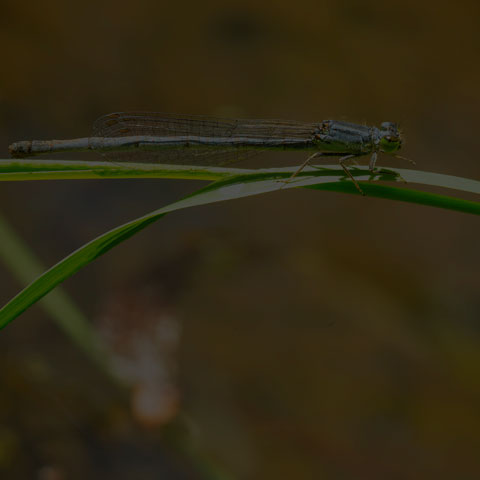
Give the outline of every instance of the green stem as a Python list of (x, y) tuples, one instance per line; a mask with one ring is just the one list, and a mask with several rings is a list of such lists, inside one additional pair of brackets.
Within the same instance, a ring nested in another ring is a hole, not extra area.
[[(51, 160), (0, 160), (0, 181), (52, 180), (91, 179), (147, 178), (160, 178), (206, 180), (218, 180), (232, 175), (232, 169), (188, 166), (180, 166), (149, 164), (127, 163), (118, 164), (111, 162), (106, 162)], [(248, 170), (233, 169), (234, 172), (243, 173), (248, 173)]]

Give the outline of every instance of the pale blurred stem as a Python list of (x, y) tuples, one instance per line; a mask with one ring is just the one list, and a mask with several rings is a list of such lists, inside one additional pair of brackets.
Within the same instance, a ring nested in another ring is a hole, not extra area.
[[(90, 323), (75, 304), (61, 288), (57, 288), (42, 299), (39, 303), (45, 311), (74, 344), (111, 379), (118, 383), (109, 366), (107, 354)], [(30, 249), (17, 234), (4, 218), (0, 216), (0, 257), (14, 277), (22, 286), (27, 285), (46, 270)]]
[[(39, 304), (71, 341), (75, 345), (115, 384), (126, 393), (126, 387), (113, 372), (108, 361), (108, 355), (98, 336), (88, 320), (60, 286), (40, 300)], [(0, 214), (0, 258), (21, 286), (28, 284), (46, 270), (30, 249), (4, 218)], [(198, 451), (190, 446), (188, 438), (181, 443), (176, 442), (175, 446), (203, 475), (205, 479), (214, 480), (226, 480), (228, 477), (218, 470), (216, 466)]]

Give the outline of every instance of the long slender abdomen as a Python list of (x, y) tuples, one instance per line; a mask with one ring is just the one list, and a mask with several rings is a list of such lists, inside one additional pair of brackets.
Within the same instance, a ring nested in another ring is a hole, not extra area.
[(37, 140), (16, 142), (9, 146), (10, 154), (16, 158), (20, 158), (47, 153), (62, 152), (73, 152), (89, 150), (102, 151), (132, 151), (136, 150), (153, 151), (167, 149), (174, 149), (182, 147), (203, 147), (211, 149), (215, 148), (222, 149), (228, 148), (249, 149), (270, 149), (301, 150), (315, 148), (315, 144), (312, 139), (253, 137), (244, 136), (220, 137), (196, 136), (136, 136), (114, 137), (95, 137), (66, 140), (59, 140), (41, 141)]
[(9, 152), (13, 158), (20, 158), (52, 152), (84, 151), (90, 149), (91, 142), (90, 141), (95, 139), (95, 137), (91, 138), (83, 138), (67, 140), (50, 140), (46, 141), (38, 140), (22, 141), (14, 143), (9, 146)]

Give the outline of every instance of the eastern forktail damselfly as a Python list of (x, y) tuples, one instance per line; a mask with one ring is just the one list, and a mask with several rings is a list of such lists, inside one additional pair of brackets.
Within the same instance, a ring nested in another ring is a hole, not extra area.
[(339, 163), (358, 189), (363, 193), (345, 163), (349, 159), (370, 154), (369, 169), (374, 172), (378, 152), (396, 155), (402, 144), (401, 134), (396, 124), (389, 122), (382, 123), (380, 128), (333, 120), (309, 123), (274, 120), (264, 120), (228, 119), (203, 116), (139, 112), (109, 114), (101, 117), (93, 124), (93, 137), (65, 140), (33, 141), (20, 141), (10, 145), (9, 150), (12, 156), (18, 158), (53, 152), (68, 152), (94, 150), (117, 161), (124, 159), (138, 161), (142, 159), (167, 164), (185, 164), (211, 166), (219, 166), (241, 160), (252, 154), (274, 150), (307, 151), (311, 154), (294, 174), (292, 178), (316, 158), (323, 156), (339, 156)]

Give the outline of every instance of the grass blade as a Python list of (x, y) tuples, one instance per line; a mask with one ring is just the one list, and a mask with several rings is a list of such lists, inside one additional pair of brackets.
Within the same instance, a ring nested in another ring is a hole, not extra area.
[[(77, 250), (44, 273), (15, 297), (0, 310), (0, 329), (2, 328), (63, 281), (100, 256), (168, 213), (180, 209), (275, 191), (281, 188), (287, 189), (301, 187), (348, 193), (359, 195), (351, 181), (344, 181), (344, 173), (336, 167), (304, 171), (288, 185), (277, 181), (289, 177), (293, 169), (243, 170), (241, 173), (213, 183), (183, 199), (116, 228), (98, 237)], [(373, 175), (365, 169), (356, 168), (351, 171), (359, 181), (362, 188), (370, 196), (404, 201), (450, 209), (480, 215), (480, 203), (452, 197), (417, 191), (410, 189), (368, 183), (361, 180), (392, 180), (392, 175), (380, 173)], [(389, 172), (399, 172), (407, 181), (414, 174), (417, 182), (421, 180), (428, 184), (438, 185), (439, 179), (444, 178), (447, 187), (480, 194), (480, 182), (461, 178), (408, 170), (389, 169)], [(231, 171), (239, 173), (239, 169), (222, 169)], [(204, 168), (201, 175), (205, 175)]]

